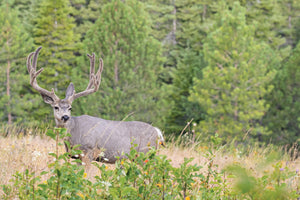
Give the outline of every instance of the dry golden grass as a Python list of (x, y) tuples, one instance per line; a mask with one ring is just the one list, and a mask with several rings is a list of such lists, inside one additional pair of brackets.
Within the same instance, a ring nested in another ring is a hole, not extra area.
[[(55, 152), (56, 147), (55, 142), (46, 136), (41, 137), (39, 136), (23, 136), (19, 137), (11, 136), (10, 137), (0, 138), (0, 185), (9, 183), (9, 181), (17, 171), (22, 172), (26, 169), (31, 169), (39, 174), (40, 172), (48, 169), (48, 164), (53, 161), (53, 157), (49, 156), (49, 152)], [(240, 156), (238, 149), (234, 149), (232, 153), (216, 152), (214, 159), (214, 169), (221, 170), (227, 166), (234, 163), (239, 163), (248, 169), (252, 171), (254, 175), (261, 176), (264, 171), (271, 170), (275, 162), (282, 162), (284, 168), (286, 166), (293, 170), (300, 169), (300, 160), (299, 158), (293, 161), (286, 155), (279, 158), (279, 159), (267, 161), (265, 149), (260, 149), (254, 148), (249, 151), (247, 155)], [(167, 144), (167, 147), (159, 150), (159, 154), (165, 155), (170, 159), (173, 166), (178, 167), (183, 162), (185, 157), (195, 157), (191, 164), (197, 164), (204, 167), (201, 171), (205, 174), (207, 170), (207, 166), (208, 160), (206, 156), (207, 150), (206, 146), (199, 146), (190, 145), (190, 147), (183, 147), (179, 145)], [(86, 170), (88, 178), (93, 179), (94, 176), (100, 173), (98, 169), (92, 165)], [(115, 165), (111, 164), (106, 164), (109, 169), (113, 169)], [(63, 146), (59, 147), (59, 152), (62, 153), (65, 151)], [(273, 154), (268, 151), (268, 155)]]
[[(290, 169), (294, 169), (295, 171), (300, 169), (300, 158), (295, 160), (291, 161), (290, 157), (286, 154), (278, 158), (280, 152), (273, 152), (268, 151), (269, 156), (265, 157), (267, 153), (262, 150), (254, 149), (247, 154), (249, 155), (240, 155), (240, 152), (236, 149), (231, 153), (225, 153), (221, 151), (215, 153), (214, 162), (214, 169), (219, 170), (225, 169), (228, 166), (234, 164), (239, 164), (247, 169), (251, 170), (256, 176), (261, 176), (265, 172), (273, 169), (275, 163), (281, 162), (283, 168), (287, 166)], [(166, 155), (170, 159), (173, 166), (178, 167), (183, 163), (185, 157), (190, 158), (195, 158), (190, 164), (195, 164), (203, 166), (202, 172), (206, 173), (208, 165), (209, 160), (205, 155), (207, 152), (207, 146), (199, 147), (196, 151), (194, 147), (189, 148), (183, 147), (172, 146), (161, 150), (158, 153)]]
[[(29, 136), (24, 137), (11, 137), (1, 138), (0, 143), (0, 161), (1, 165), (0, 172), (0, 184), (7, 184), (9, 180), (17, 171), (22, 172), (26, 169), (31, 169), (38, 172), (42, 171), (47, 169), (47, 163), (51, 162), (52, 157), (47, 154), (55, 151), (55, 143), (48, 138), (42, 138), (38, 136), (37, 137)], [(60, 150), (63, 151), (63, 149)]]

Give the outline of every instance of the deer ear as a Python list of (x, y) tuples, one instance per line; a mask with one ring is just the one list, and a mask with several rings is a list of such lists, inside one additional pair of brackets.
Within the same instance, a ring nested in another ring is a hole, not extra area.
[(70, 97), (74, 95), (75, 91), (73, 83), (70, 83), (66, 91), (66, 95), (65, 99), (69, 99)]
[(52, 105), (54, 102), (53, 98), (44, 94), (41, 94), (42, 97), (45, 103), (50, 104)]

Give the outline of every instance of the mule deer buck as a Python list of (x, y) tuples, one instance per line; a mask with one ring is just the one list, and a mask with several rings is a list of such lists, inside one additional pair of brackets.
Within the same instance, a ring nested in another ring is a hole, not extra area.
[[(77, 98), (91, 94), (98, 90), (101, 80), (101, 75), (103, 68), (103, 62), (101, 58), (98, 71), (95, 74), (95, 53), (91, 55), (87, 54), (90, 60), (90, 79), (87, 87), (84, 91), (77, 93), (75, 91), (74, 86), (71, 82), (66, 91), (65, 99), (60, 99), (55, 93), (53, 88), (49, 91), (39, 86), (36, 77), (44, 70), (42, 68), (36, 71), (38, 55), (42, 47), (38, 47), (36, 51), (29, 54), (27, 58), (27, 68), (30, 75), (30, 83), (33, 88), (40, 93), (45, 103), (50, 104), (53, 109), (56, 126), (66, 128), (71, 135), (68, 140), (72, 146), (79, 144), (82, 145), (78, 148), (83, 151), (84, 155), (81, 159), (89, 162), (98, 159), (113, 163), (118, 159), (116, 157), (123, 158), (125, 154), (130, 152), (131, 144), (138, 144), (136, 148), (138, 152), (147, 152), (151, 146), (157, 148), (157, 146), (164, 141), (161, 131), (157, 128), (146, 123), (135, 121), (131, 121), (127, 122), (123, 121), (113, 121), (85, 115), (75, 117), (71, 116), (72, 102)], [(104, 149), (104, 155), (99, 159), (99, 153)]]

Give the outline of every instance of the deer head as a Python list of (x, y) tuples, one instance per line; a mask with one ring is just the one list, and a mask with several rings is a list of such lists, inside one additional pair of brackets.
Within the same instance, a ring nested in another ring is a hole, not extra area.
[[(75, 91), (74, 86), (71, 82), (66, 91), (66, 95), (64, 99), (60, 99), (55, 93), (53, 87), (51, 92), (39, 86), (36, 79), (39, 74), (43, 71), (43, 67), (37, 71), (36, 70), (37, 61), (38, 55), (42, 47), (38, 47), (36, 51), (29, 54), (27, 58), (27, 68), (30, 75), (30, 83), (33, 88), (40, 93), (45, 103), (49, 104), (52, 106), (57, 127), (66, 127), (67, 124), (71, 116), (72, 102), (79, 97), (88, 95), (97, 91), (99, 87), (101, 80), (101, 75), (103, 68), (103, 62), (101, 58), (99, 60), (100, 64), (99, 65), (99, 69), (95, 75), (95, 56), (94, 52), (92, 55), (87, 54), (90, 60), (90, 76), (89, 83), (87, 87), (84, 91), (77, 93)], [(33, 56), (33, 61), (31, 60)]]

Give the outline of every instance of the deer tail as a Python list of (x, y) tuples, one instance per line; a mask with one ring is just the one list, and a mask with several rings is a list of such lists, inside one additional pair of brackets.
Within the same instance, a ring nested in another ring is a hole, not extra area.
[(158, 137), (158, 144), (163, 146), (164, 148), (165, 146), (165, 142), (162, 132), (159, 128), (155, 127), (154, 128), (156, 129)]

